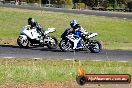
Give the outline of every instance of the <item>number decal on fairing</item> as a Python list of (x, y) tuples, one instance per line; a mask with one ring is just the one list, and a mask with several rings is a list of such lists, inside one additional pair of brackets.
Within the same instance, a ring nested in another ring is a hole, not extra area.
[(33, 33), (31, 32), (32, 37), (33, 35)]
[(72, 41), (73, 41), (77, 40), (72, 36), (74, 35), (69, 35), (66, 37)]

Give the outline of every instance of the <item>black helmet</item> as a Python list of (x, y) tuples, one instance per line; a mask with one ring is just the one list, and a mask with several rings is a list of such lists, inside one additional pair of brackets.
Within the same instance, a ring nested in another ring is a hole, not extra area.
[(32, 18), (28, 18), (28, 25), (34, 26), (35, 24), (35, 20)]

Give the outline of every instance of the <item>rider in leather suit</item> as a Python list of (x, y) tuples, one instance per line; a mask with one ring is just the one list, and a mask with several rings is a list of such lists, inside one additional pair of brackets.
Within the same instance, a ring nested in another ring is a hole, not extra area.
[[(87, 30), (84, 30), (80, 24), (77, 24), (76, 20), (71, 20), (70, 23), (70, 25), (73, 30), (72, 29), (72, 34), (74, 34), (76, 38), (77, 38), (81, 37), (84, 41), (86, 39), (86, 35), (89, 33), (85, 31)], [(75, 43), (77, 42), (74, 42), (74, 46), (73, 49), (80, 48), (82, 47), (80, 43), (79, 42), (81, 41), (78, 41), (76, 45)]]

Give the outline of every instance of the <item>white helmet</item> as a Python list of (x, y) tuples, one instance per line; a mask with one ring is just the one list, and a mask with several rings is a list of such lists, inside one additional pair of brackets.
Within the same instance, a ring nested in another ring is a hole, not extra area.
[(77, 21), (75, 20), (71, 20), (70, 22), (70, 26), (73, 28), (77, 23)]

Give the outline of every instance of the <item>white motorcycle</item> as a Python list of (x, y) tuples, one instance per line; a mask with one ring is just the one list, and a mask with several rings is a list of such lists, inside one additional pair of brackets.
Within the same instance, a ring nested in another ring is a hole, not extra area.
[(17, 44), (20, 46), (18, 47), (25, 48), (32, 46), (46, 46), (50, 49), (54, 49), (57, 48), (58, 44), (58, 42), (56, 38), (52, 36), (48, 36), (49, 33), (53, 33), (55, 30), (55, 28), (48, 28), (48, 29), (43, 31), (43, 33), (40, 33), (36, 28), (32, 28), (32, 30), (30, 25), (26, 25), (28, 26), (24, 26), (20, 32), (20, 34), (17, 40)]

